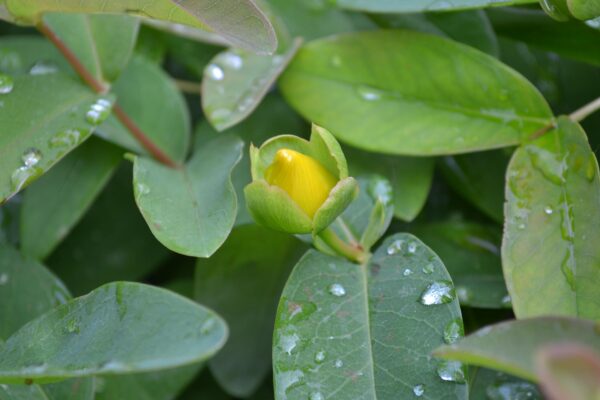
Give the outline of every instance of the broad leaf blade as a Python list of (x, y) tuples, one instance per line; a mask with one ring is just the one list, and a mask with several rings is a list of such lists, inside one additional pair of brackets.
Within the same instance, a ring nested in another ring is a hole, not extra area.
[(235, 136), (223, 136), (210, 142), (196, 151), (188, 163), (179, 169), (168, 168), (152, 160), (140, 157), (135, 157), (134, 168), (134, 189), (136, 202), (148, 225), (157, 239), (169, 249), (182, 254), (199, 257), (208, 257), (218, 249), (225, 240), (234, 224), (237, 211), (237, 199), (231, 180), (232, 170), (241, 158), (243, 142)]
[(235, 229), (221, 249), (208, 260), (199, 259), (196, 266), (195, 283), (195, 296), (198, 301), (212, 308), (226, 319), (230, 327), (230, 338), (222, 351), (209, 361), (211, 371), (223, 388), (233, 395), (245, 398), (254, 393), (268, 374), (270, 367), (271, 339), (279, 295), (292, 267), (305, 247), (295, 237), (252, 225), (246, 225)]
[(219, 316), (209, 310), (167, 290), (141, 284), (120, 282), (103, 286), (84, 296), (73, 300), (47, 313), (23, 327), (8, 340), (0, 351), (0, 383), (22, 383), (30, 378), (35, 382), (44, 382), (80, 376), (132, 373), (172, 368), (202, 361), (211, 356), (224, 345), (227, 335), (227, 326)]
[(597, 300), (599, 289), (597, 283), (600, 278), (600, 250), (594, 240), (600, 220), (600, 181), (597, 161), (580, 126), (561, 116), (556, 129), (517, 150), (508, 166), (506, 190), (506, 219), (502, 250), (503, 269), (517, 318), (548, 314), (569, 315), (593, 319), (600, 319), (600, 306)]
[(14, 87), (10, 93), (2, 95), (3, 107), (0, 116), (0, 192), (0, 204), (43, 174), (66, 154), (88, 137), (94, 126), (86, 120), (86, 114), (90, 108), (100, 97), (84, 86), (60, 73), (32, 76), (15, 76)]
[(568, 341), (586, 345), (594, 349), (600, 349), (600, 337), (597, 332), (597, 327), (593, 321), (563, 317), (538, 317), (529, 319), (505, 322), (484, 328), (466, 337), (454, 345), (441, 347), (434, 352), (435, 355), (443, 358), (462, 361), (471, 364), (499, 370), (534, 382), (538, 380), (535, 368), (535, 356), (537, 351), (547, 344)]
[[(159, 66), (140, 56), (134, 56), (121, 76), (115, 83), (112, 90), (118, 98), (118, 103), (123, 109), (142, 130), (153, 143), (176, 161), (183, 162), (189, 149), (190, 135), (190, 115), (184, 98), (171, 79)], [(97, 134), (103, 138), (139, 154), (147, 154), (147, 152), (116, 117), (112, 116), (98, 128)]]
[[(298, 263), (288, 281), (280, 302), (274, 338), (273, 360), (276, 398), (293, 400), (310, 398), (361, 399), (386, 399), (413, 398), (416, 392), (429, 398), (465, 399), (467, 395), (466, 385), (441, 380), (437, 372), (438, 362), (429, 356), (432, 349), (444, 342), (445, 328), (454, 322), (457, 329), (452, 341), (459, 336), (462, 325), (459, 306), (450, 287), (444, 304), (425, 305), (420, 303), (421, 296), (433, 282), (449, 282), (450, 278), (438, 257), (412, 235), (400, 234), (387, 239), (366, 267), (310, 250)], [(429, 274), (420, 270), (429, 265), (434, 269)]]
[(257, 7), (253, 0), (221, 0), (217, 2), (210, 0), (159, 0), (148, 3), (138, 0), (125, 0), (101, 2), (95, 2), (75, 0), (64, 0), (60, 2), (45, 0), (7, 0), (6, 4), (9, 12), (20, 21), (35, 24), (41, 19), (42, 14), (54, 12), (85, 13), (124, 13), (189, 25), (194, 27), (212, 30), (228, 39), (232, 44), (255, 51), (264, 52), (274, 52), (277, 42), (272, 26), (261, 10)]
[(25, 192), (21, 214), (21, 246), (24, 253), (36, 259), (44, 259), (62, 240), (82, 216), (108, 181), (120, 162), (122, 154), (118, 148), (98, 139), (92, 138), (67, 156), (48, 173)]
[(100, 82), (110, 82), (116, 79), (128, 62), (136, 42), (139, 24), (139, 19), (124, 15), (99, 15), (77, 14), (49, 14), (43, 19), (49, 27), (77, 57), (90, 73)]
[(439, 37), (408, 31), (376, 31), (341, 35), (311, 42), (301, 49), (280, 80), (281, 87), (289, 102), (306, 118), (328, 129), (341, 140), (361, 149), (390, 154), (427, 155), (459, 153), (508, 146), (519, 142), (551, 121), (552, 113), (542, 96), (528, 81), (492, 57), (470, 48)]
[(466, 9), (519, 4), (535, 3), (535, 0), (455, 0), (451, 2), (445, 1), (438, 1), (408, 0), (401, 1), (395, 0), (335, 0), (338, 7), (355, 10), (374, 12), (397, 13), (404, 13), (426, 11), (453, 11)]

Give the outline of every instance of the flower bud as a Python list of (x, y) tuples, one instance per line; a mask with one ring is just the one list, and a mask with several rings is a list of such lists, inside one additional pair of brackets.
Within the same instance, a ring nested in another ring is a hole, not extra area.
[(356, 181), (348, 175), (346, 160), (338, 143), (328, 131), (313, 124), (311, 140), (307, 141), (296, 136), (284, 135), (271, 138), (259, 148), (251, 146), (250, 151), (253, 182), (245, 188), (246, 203), (251, 214), (257, 223), (274, 229), (291, 233), (310, 233), (317, 234), (324, 229), (340, 215), (356, 196), (358, 188)]

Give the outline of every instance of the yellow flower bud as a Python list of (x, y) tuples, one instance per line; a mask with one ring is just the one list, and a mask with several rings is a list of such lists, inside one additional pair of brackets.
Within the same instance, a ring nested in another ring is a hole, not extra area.
[(276, 186), (284, 190), (311, 219), (316, 212), (326, 200), (337, 182), (336, 178), (324, 167), (317, 161), (311, 157), (290, 149), (279, 149), (276, 154), (272, 163), (265, 171), (265, 179), (271, 185)]

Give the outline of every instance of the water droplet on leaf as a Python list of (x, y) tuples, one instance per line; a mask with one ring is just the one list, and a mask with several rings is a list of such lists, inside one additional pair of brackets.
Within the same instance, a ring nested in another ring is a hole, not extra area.
[(24, 152), (21, 158), (24, 165), (24, 166), (29, 168), (35, 166), (40, 161), (42, 157), (42, 153), (38, 150), (33, 148), (30, 148)]
[(422, 272), (425, 274), (430, 274), (434, 272), (435, 268), (433, 264), (434, 263), (430, 263), (428, 264), (422, 268)]
[(394, 255), (400, 253), (402, 250), (403, 240), (395, 240), (395, 241), (391, 243), (388, 247), (386, 251), (388, 255)]
[(451, 361), (443, 360), (439, 365), (437, 369), (438, 376), (444, 381), (450, 382), (461, 383), (466, 383), (464, 367), (462, 363), (457, 361)]
[(219, 81), (224, 79), (224, 73), (223, 69), (219, 66), (213, 63), (208, 65), (206, 71), (208, 77), (213, 80)]
[(14, 81), (12, 77), (8, 75), (0, 73), (0, 94), (7, 94), (11, 92), (13, 90), (14, 86)]
[(459, 318), (449, 322), (446, 326), (443, 334), (444, 342), (448, 344), (453, 344), (464, 335), (464, 331), (462, 326), (462, 322)]
[(325, 353), (324, 351), (320, 351), (316, 353), (315, 357), (315, 361), (319, 363), (323, 362), (325, 359)]
[(58, 68), (54, 63), (46, 61), (38, 61), (30, 68), (29, 73), (32, 75), (41, 75), (50, 74), (58, 72)]
[(437, 281), (430, 284), (422, 293), (419, 300), (421, 304), (428, 305), (436, 305), (448, 303), (454, 300), (455, 296), (455, 290), (450, 281)]
[(345, 296), (346, 295), (346, 291), (344, 287), (340, 284), (339, 283), (335, 283), (329, 286), (329, 292), (333, 295), (339, 297)]
[(420, 384), (417, 385), (413, 387), (413, 392), (416, 397), (420, 397), (424, 394), (425, 390), (424, 389), (424, 385)]

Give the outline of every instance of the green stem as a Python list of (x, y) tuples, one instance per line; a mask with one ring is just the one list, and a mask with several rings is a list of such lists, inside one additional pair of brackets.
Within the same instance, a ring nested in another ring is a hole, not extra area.
[(338, 254), (352, 261), (360, 264), (364, 264), (368, 261), (370, 254), (366, 252), (359, 246), (353, 246), (340, 239), (333, 229), (329, 227), (323, 231), (318, 235), (328, 246)]
[(600, 97), (585, 105), (579, 109), (570, 114), (570, 119), (576, 122), (580, 122), (581, 121), (591, 114), (600, 109)]
[(341, 216), (336, 219), (336, 221), (340, 227), (340, 228), (343, 232), (345, 237), (349, 241), (351, 246), (355, 247), (359, 247), (360, 245), (358, 240), (351, 230), (350, 228), (345, 222)]

